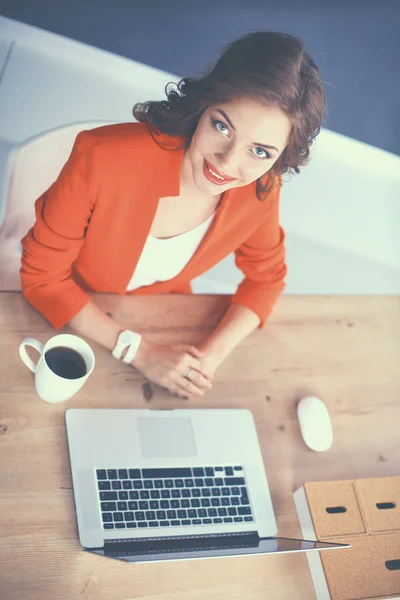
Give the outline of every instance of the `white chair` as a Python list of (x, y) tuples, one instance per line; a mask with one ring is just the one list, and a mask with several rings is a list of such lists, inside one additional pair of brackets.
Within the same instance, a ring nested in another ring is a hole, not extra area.
[(21, 289), (19, 270), (21, 262), (21, 239), (33, 225), (35, 221), (34, 202), (57, 178), (70, 153), (77, 134), (81, 131), (109, 124), (104, 122), (85, 122), (62, 127), (45, 133), (29, 140), (11, 152), (7, 168), (6, 182), (4, 191), (2, 213), (4, 217), (0, 224), (0, 291), (16, 291)]

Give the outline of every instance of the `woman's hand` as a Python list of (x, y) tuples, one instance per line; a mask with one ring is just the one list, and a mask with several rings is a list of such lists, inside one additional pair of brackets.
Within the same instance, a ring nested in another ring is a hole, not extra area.
[(200, 359), (202, 372), (204, 375), (213, 380), (215, 372), (220, 365), (221, 361), (220, 359), (215, 357), (206, 351), (199, 348), (197, 350), (203, 354), (202, 358)]
[(184, 397), (196, 395), (204, 396), (205, 391), (212, 388), (212, 374), (202, 367), (202, 359), (205, 354), (194, 346), (181, 344), (163, 345), (152, 344), (142, 339), (138, 350), (132, 363), (142, 374), (152, 381), (166, 388), (171, 392)]

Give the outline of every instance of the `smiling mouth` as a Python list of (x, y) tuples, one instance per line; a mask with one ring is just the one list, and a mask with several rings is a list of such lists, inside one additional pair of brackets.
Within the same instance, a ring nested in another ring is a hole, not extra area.
[(203, 171), (208, 180), (216, 184), (222, 185), (236, 180), (237, 179), (227, 176), (223, 175), (212, 165), (204, 158)]

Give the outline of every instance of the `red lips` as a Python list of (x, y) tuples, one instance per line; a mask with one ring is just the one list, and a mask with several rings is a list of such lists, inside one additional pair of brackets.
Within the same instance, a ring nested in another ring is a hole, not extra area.
[[(225, 175), (218, 170), (215, 166), (210, 163), (204, 158), (203, 166), (203, 170), (204, 174), (208, 180), (217, 185), (224, 185), (236, 179)], [(209, 170), (210, 169), (217, 175), (218, 175), (224, 179), (220, 179), (214, 176)]]

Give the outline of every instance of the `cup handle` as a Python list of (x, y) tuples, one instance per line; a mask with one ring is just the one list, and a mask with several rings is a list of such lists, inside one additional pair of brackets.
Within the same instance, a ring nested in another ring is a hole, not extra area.
[(37, 364), (28, 355), (25, 346), (29, 346), (35, 349), (42, 355), (44, 350), (44, 346), (37, 340), (33, 338), (26, 338), (20, 345), (19, 349), (19, 353), (22, 360), (29, 369), (34, 373), (36, 372)]

